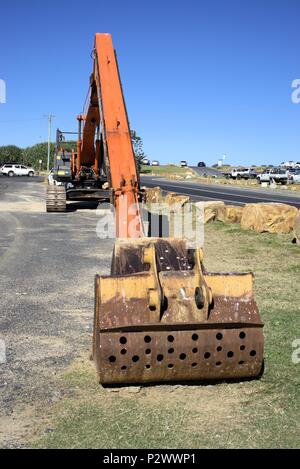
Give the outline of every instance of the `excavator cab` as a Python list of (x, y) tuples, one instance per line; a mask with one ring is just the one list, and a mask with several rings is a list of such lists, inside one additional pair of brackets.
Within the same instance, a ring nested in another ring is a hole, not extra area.
[(166, 237), (161, 238), (145, 236), (140, 204), (141, 194), (125, 104), (116, 57), (110, 34), (96, 34), (93, 56), (94, 66), (92, 78), (94, 97), (88, 114), (93, 115), (101, 129), (103, 138), (103, 153), (110, 190), (110, 199), (115, 208), (116, 218), (116, 240), (112, 259), (110, 275), (95, 277), (95, 308), (93, 342), (93, 357), (97, 368), (100, 384), (107, 385), (154, 382), (193, 381), (252, 378), (261, 376), (263, 364), (263, 326), (253, 294), (253, 273), (211, 273), (206, 271), (203, 262), (203, 249), (196, 245), (191, 246), (184, 238)]

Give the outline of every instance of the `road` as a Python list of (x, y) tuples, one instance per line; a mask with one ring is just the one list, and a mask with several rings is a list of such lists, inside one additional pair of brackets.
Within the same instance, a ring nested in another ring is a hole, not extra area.
[[(8, 178), (0, 177), (0, 277), (1, 295), (0, 338), (1, 344), (5, 343), (7, 363), (3, 363), (3, 353), (0, 362), (0, 447), (21, 447), (27, 432), (40, 425), (40, 419), (46, 414), (49, 407), (69, 392), (59, 375), (75, 358), (82, 357), (87, 361), (91, 350), (94, 298), (94, 276), (96, 272), (108, 274), (113, 245), (113, 240), (101, 240), (96, 236), (97, 214), (95, 209), (85, 209), (79, 204), (76, 211), (64, 214), (45, 213), (45, 185), (42, 178)], [(35, 416), (35, 408), (40, 408), (39, 414)]]
[(189, 168), (190, 168), (200, 176), (206, 175), (209, 176), (222, 176), (222, 172), (210, 167), (203, 167), (193, 166), (189, 166)]
[(230, 205), (243, 205), (246, 203), (252, 203), (263, 202), (267, 203), (272, 202), (289, 204), (300, 208), (300, 193), (295, 193), (287, 190), (285, 194), (279, 190), (265, 189), (261, 188), (257, 189), (236, 187), (213, 184), (205, 184), (187, 181), (172, 181), (157, 177), (141, 176), (141, 184), (145, 186), (152, 187), (160, 186), (162, 190), (190, 195), (194, 201), (221, 200)]

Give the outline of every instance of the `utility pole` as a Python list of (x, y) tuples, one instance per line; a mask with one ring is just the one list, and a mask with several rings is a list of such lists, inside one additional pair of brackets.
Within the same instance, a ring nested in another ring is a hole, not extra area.
[(51, 139), (51, 128), (52, 120), (55, 116), (51, 114), (50, 114), (46, 116), (48, 120), (48, 145), (47, 162), (47, 171), (49, 171), (50, 161), (50, 157)]

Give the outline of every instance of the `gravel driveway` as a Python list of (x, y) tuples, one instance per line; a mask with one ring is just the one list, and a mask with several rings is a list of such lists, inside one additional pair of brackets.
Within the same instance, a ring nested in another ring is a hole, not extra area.
[[(62, 372), (76, 357), (84, 355), (88, 357), (91, 347), (94, 293), (94, 273), (108, 273), (113, 242), (109, 240), (100, 240), (96, 235), (97, 214), (94, 208), (83, 208), (80, 203), (74, 205), (75, 210), (65, 214), (46, 214), (44, 206), (46, 187), (42, 178), (8, 178), (0, 177), (0, 287), (1, 295), (0, 324), (0, 341), (2, 345), (2, 357), (0, 363), (0, 447), (22, 447), (27, 436), (38, 432), (47, 416), (47, 408), (68, 392), (60, 376)], [(6, 363), (3, 352), (6, 348)], [(50, 431), (45, 425), (44, 431)]]

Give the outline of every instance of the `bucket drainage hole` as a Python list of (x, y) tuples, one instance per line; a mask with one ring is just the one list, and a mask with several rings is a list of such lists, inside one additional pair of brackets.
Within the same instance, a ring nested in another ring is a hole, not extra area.
[(220, 346), (218, 346), (216, 350), (218, 351), (216, 352), (221, 352), (222, 351), (222, 347)]
[(145, 343), (150, 343), (151, 341), (152, 340), (150, 336), (145, 336), (144, 339)]
[(125, 349), (121, 349), (120, 353), (123, 355), (125, 355), (127, 352), (127, 350)]
[(122, 336), (122, 338), (121, 336), (119, 340), (120, 342), (120, 343), (124, 345), (125, 343), (126, 345), (127, 341), (126, 337)]
[(230, 350), (227, 354), (227, 355), (228, 358), (232, 358), (234, 355), (235, 354), (231, 351)]
[(150, 353), (151, 355), (151, 349), (146, 349), (145, 352), (145, 354), (149, 355)]
[(161, 362), (162, 360), (163, 362), (163, 358), (164, 358), (162, 354), (158, 354), (157, 357), (157, 361)]
[(243, 332), (240, 332), (239, 337), (242, 339), (244, 339), (246, 336), (245, 332), (241, 331)]
[(168, 364), (168, 368), (172, 369), (174, 366), (173, 364)]
[(222, 364), (222, 362), (218, 361), (217, 363), (216, 361), (216, 366), (221, 366)]
[(255, 350), (251, 350), (250, 355), (250, 356), (254, 357), (256, 355), (256, 351)]
[(209, 352), (207, 352), (204, 354), (204, 358), (206, 359), (209, 359), (211, 355)]
[(170, 354), (174, 353), (174, 348), (169, 348), (168, 351), (169, 355)]
[(122, 370), (126, 370), (128, 368), (126, 366), (122, 366), (121, 369)]
[(135, 355), (132, 357), (132, 361), (134, 362), (138, 362), (139, 360), (139, 356)]
[(150, 369), (151, 367), (152, 366), (148, 364), (145, 366), (146, 369)]
[(170, 335), (169, 335), (167, 339), (169, 342), (173, 342), (174, 340), (174, 336)]
[(187, 359), (186, 358), (186, 354), (185, 353), (181, 353), (179, 357), (180, 359), (181, 360)]
[(193, 364), (190, 366), (195, 367), (197, 366), (197, 363), (191, 363)]
[(195, 341), (197, 341), (199, 337), (198, 338), (198, 334), (193, 334), (192, 336), (192, 340)]
[(197, 353), (198, 352), (198, 348), (193, 348), (192, 351), (193, 353)]
[(241, 345), (240, 348), (241, 351), (245, 350), (245, 345)]
[(223, 334), (221, 333), (217, 333), (216, 336), (217, 341), (218, 340), (222, 340), (223, 338)]
[(239, 365), (242, 365), (246, 362), (243, 361), (239, 361)]
[(109, 360), (110, 363), (114, 363), (116, 361), (116, 357), (115, 356), (111, 356), (110, 355)]

